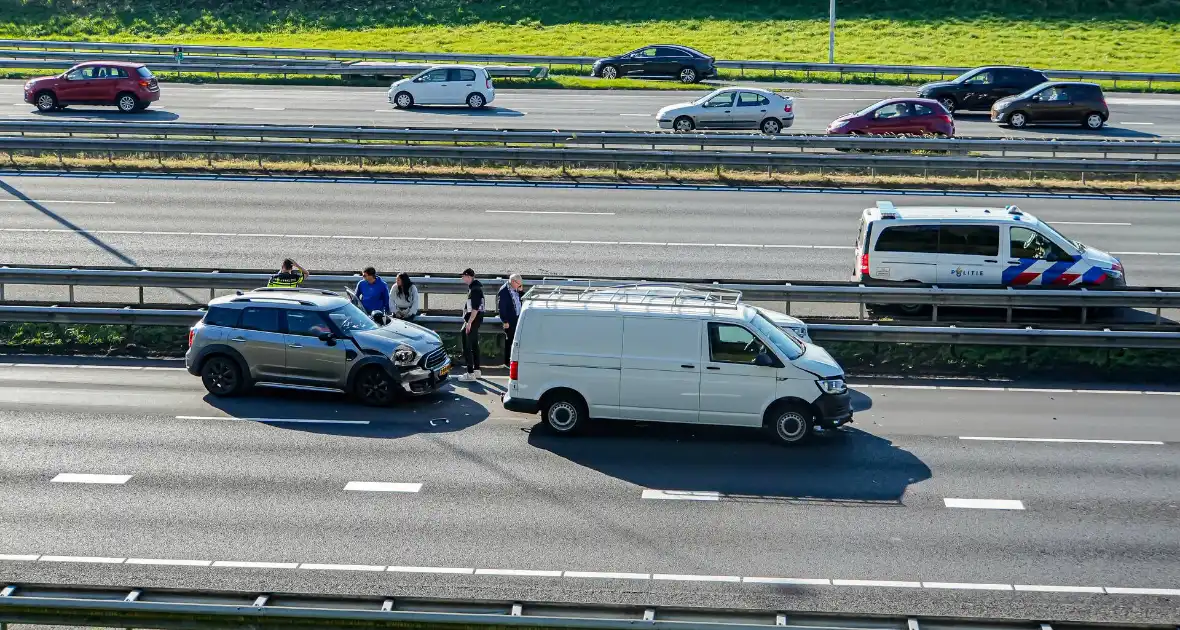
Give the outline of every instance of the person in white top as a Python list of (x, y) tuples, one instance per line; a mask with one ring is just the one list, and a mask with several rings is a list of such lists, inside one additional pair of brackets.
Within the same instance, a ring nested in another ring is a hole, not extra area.
[(421, 306), (420, 294), (418, 289), (413, 283), (407, 273), (401, 272), (396, 277), (394, 285), (390, 291), (390, 300), (393, 310), (393, 317), (406, 321), (413, 321), (419, 313)]

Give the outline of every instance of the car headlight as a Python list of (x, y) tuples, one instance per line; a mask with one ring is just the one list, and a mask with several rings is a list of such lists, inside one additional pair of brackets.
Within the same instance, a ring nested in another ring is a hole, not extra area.
[(816, 383), (823, 392), (829, 394), (840, 394), (846, 392), (847, 390), (846, 384), (842, 378), (837, 378), (835, 379), (825, 379), (817, 380)]
[(405, 345), (400, 345), (393, 353), (393, 359), (395, 364), (399, 366), (407, 366), (412, 365), (417, 361), (418, 357), (417, 352), (412, 348)]
[(1122, 270), (1112, 268), (1110, 269), (1104, 269), (1103, 272), (1109, 277), (1113, 279), (1121, 279), (1124, 275)]

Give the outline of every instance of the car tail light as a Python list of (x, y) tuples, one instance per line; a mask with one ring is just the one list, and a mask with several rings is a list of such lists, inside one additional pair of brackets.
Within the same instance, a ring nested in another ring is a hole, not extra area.
[(195, 333), (195, 329), (194, 328), (190, 328), (188, 336), (188, 346), (191, 347), (193, 343)]
[(486, 89), (492, 89), (492, 82), (490, 78), (491, 77), (489, 77), (485, 79), (485, 83)]
[(940, 116), (944, 122), (948, 124), (953, 125), (953, 119), (952, 115), (948, 114), (941, 114)]
[(518, 380), (518, 361), (511, 361), (510, 364), (509, 377), (511, 381)]
[(861, 255), (860, 260), (860, 274), (866, 277), (869, 273), (869, 254), (866, 252)]
[(139, 85), (144, 88), (150, 88), (151, 86), (151, 82), (147, 80), (139, 80)]
[(793, 103), (789, 102), (787, 102), (784, 107), (783, 111), (787, 113), (791, 113), (793, 110)]

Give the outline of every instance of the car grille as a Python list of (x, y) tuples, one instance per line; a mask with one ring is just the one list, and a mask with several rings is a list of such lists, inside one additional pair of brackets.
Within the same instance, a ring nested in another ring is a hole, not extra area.
[(441, 366), (446, 361), (447, 355), (445, 349), (439, 348), (427, 354), (422, 360), (422, 364), (426, 369), (433, 370)]

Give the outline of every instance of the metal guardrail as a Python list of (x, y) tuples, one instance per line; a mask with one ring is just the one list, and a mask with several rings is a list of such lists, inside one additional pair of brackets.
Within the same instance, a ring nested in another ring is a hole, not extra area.
[[(980, 630), (1050, 630), (1056, 627), (1086, 627), (1082, 624), (1060, 623), (1050, 619), (1026, 620), (969, 619), (852, 614), (824, 614), (779, 610), (743, 610), (678, 607), (514, 601), (462, 600), (258, 592), (72, 586), (60, 584), (9, 584), (0, 591), (0, 622), (38, 625), (103, 626), (189, 630), (196, 628), (400, 628), (411, 630), (448, 626), (479, 627), (558, 628), (572, 630), (627, 630), (635, 628), (659, 628), (737, 630), (921, 630), (925, 628), (976, 628)], [(1138, 630), (1173, 630), (1168, 624), (1122, 623), (1105, 626)]]
[[(1013, 310), (1025, 308), (1081, 308), (1083, 324), (1090, 308), (1135, 308), (1156, 309), (1156, 325), (1162, 322), (1162, 308), (1180, 308), (1180, 289), (1149, 288), (1120, 290), (1072, 290), (1029, 288), (1019, 289), (869, 286), (847, 283), (813, 283), (738, 281), (716, 282), (679, 279), (568, 279), (524, 277), (525, 284), (562, 284), (570, 286), (612, 286), (632, 282), (685, 282), (741, 292), (746, 301), (782, 303), (788, 315), (794, 302), (860, 304), (860, 318), (864, 319), (867, 305), (912, 304), (931, 306), (932, 321), (938, 321), (938, 307), (971, 307), (1004, 309), (1011, 323)], [(29, 268), (0, 266), (0, 302), (5, 299), (5, 285), (65, 286), (69, 288), (69, 302), (75, 302), (75, 286), (137, 287), (139, 304), (144, 304), (144, 288), (208, 289), (211, 300), (218, 290), (246, 290), (265, 285), (270, 273), (256, 271), (213, 271)], [(459, 278), (414, 274), (413, 280), (423, 295), (423, 310), (428, 310), (431, 294), (460, 295), (467, 291)], [(336, 290), (355, 285), (361, 278), (357, 274), (316, 272), (307, 279), (306, 287)], [(489, 285), (499, 286), (506, 278), (485, 278)]]
[(985, 171), (1082, 173), (1180, 175), (1180, 160), (1077, 158), (1039, 158), (956, 156), (797, 153), (782, 152), (684, 151), (636, 149), (608, 149), (322, 143), (150, 140), (23, 137), (0, 137), (0, 151), (10, 152), (18, 151), (91, 153), (112, 156), (116, 154), (187, 155), (223, 155), (312, 159), (319, 157), (359, 158), (426, 160), (551, 165), (591, 164), (662, 165), (666, 170), (670, 167), (740, 167), (765, 169), (769, 172), (776, 168), (817, 169), (891, 169), (907, 171)]
[[(271, 62), (261, 63), (246, 62), (222, 63), (207, 58), (198, 62), (153, 62), (151, 67), (156, 72), (193, 73), (271, 75), (329, 75), (398, 77), (412, 75), (434, 66), (434, 64), (410, 64), (376, 63), (332, 64), (322, 63), (314, 65), (303, 62), (286, 65), (282, 65)], [(490, 65), (485, 67), (491, 76), (505, 78), (545, 78), (548, 74), (548, 68), (543, 66), (520, 66)], [(55, 59), (39, 60), (0, 58), (0, 68), (23, 69), (67, 69), (84, 60), (67, 61)]]
[[(814, 343), (843, 342), (1039, 346), (1102, 348), (1180, 349), (1180, 333), (1172, 332), (1015, 328), (960, 327), (956, 326), (922, 326), (811, 324), (807, 329)], [(205, 311), (197, 309), (182, 310), (43, 306), (0, 306), (0, 322), (26, 323), (91, 324), (139, 326), (190, 326), (202, 318)], [(423, 315), (416, 318), (415, 323), (443, 332), (456, 332), (463, 319), (458, 316)], [(488, 335), (502, 335), (499, 317), (487, 317), (480, 333)]]
[(78, 135), (172, 137), (223, 139), (237, 138), (360, 141), (400, 143), (481, 143), (583, 146), (588, 145), (608, 146), (693, 147), (733, 147), (754, 150), (794, 150), (799, 152), (837, 149), (866, 151), (893, 150), (962, 153), (1036, 154), (1101, 155), (1105, 158), (1110, 154), (1151, 156), (1180, 155), (1180, 141), (1058, 140), (967, 138), (946, 139), (801, 135), (725, 134), (575, 130), (508, 130), (408, 128), (304, 125), (250, 125), (215, 123), (159, 123), (56, 121), (0, 121), (0, 134), (32, 134), (57, 137)]
[[(591, 65), (597, 58), (588, 56), (498, 55), (459, 53), (280, 48), (188, 45), (175, 43), (155, 44), (2, 39), (0, 49), (63, 50), (88, 53), (108, 51), (126, 53), (171, 54), (178, 45), (186, 54), (249, 57), (424, 61), (467, 63), (522, 63), (552, 66), (556, 65), (581, 66)], [(838, 64), (757, 60), (719, 60), (714, 63), (719, 68), (740, 71), (753, 71), (871, 75), (937, 76), (941, 78), (958, 75), (970, 68), (947, 66), (913, 66), (882, 64)], [(1158, 82), (1180, 83), (1180, 73), (1097, 71), (1051, 69), (1042, 71), (1050, 78), (1119, 81), (1139, 81), (1151, 84)]]

